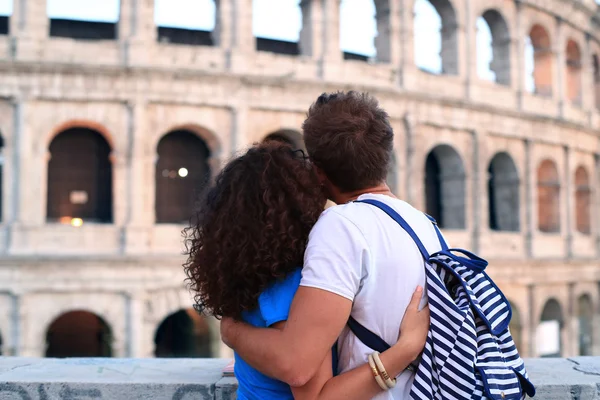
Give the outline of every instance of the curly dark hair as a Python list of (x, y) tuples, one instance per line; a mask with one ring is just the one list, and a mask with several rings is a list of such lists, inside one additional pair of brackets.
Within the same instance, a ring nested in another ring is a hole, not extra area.
[(294, 150), (286, 144), (271, 141), (251, 147), (244, 155), (229, 162), (218, 176), (213, 187), (208, 190), (200, 204), (196, 219), (184, 232), (187, 260), (184, 266), (189, 286), (194, 295), (196, 310), (219, 318), (224, 316), (240, 318), (243, 312), (257, 308), (259, 294), (275, 281), (283, 278), (296, 268), (301, 267), (309, 233), (324, 208), (325, 198), (315, 173), (301, 150)]

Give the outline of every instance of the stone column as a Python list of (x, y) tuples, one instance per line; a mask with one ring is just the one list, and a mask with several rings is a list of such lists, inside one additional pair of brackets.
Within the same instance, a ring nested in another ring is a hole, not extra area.
[[(235, 156), (237, 152), (245, 148), (250, 144), (247, 135), (247, 131), (248, 107), (240, 104), (231, 110), (232, 123), (231, 132), (231, 147), (230, 151), (232, 156)], [(223, 154), (222, 158), (227, 159), (229, 155)], [(219, 166), (220, 171), (221, 166)]]
[(11, 338), (10, 342), (12, 345), (12, 349), (9, 349), (10, 355), (15, 356), (22, 356), (23, 345), (21, 341), (22, 336), (21, 329), (22, 325), (21, 310), (21, 295), (13, 293), (11, 297), (12, 301), (11, 320), (11, 331), (9, 334)]
[[(600, 257), (600, 154), (596, 153), (594, 156), (595, 171), (594, 175), (593, 184), (594, 189), (593, 193), (593, 197), (592, 218), (593, 218), (592, 225), (592, 231), (595, 236), (596, 240), (596, 254), (599, 259)], [(598, 340), (599, 344), (599, 350), (600, 348), (600, 340)]]
[(458, 48), (459, 50), (458, 55), (459, 59), (458, 63), (459, 67), (459, 75), (462, 71), (464, 65), (465, 87), (465, 99), (471, 99), (472, 83), (478, 78), (477, 73), (477, 62), (476, 39), (476, 25), (475, 20), (471, 14), (471, 5), (469, 0), (464, 0), (465, 6), (464, 10), (465, 20), (463, 24), (464, 28), (464, 53), (461, 52), (461, 46), (460, 42)]
[(314, 57), (321, 54), (323, 44), (321, 40), (323, 29), (323, 7), (321, 7), (319, 0), (301, 0), (300, 5), (302, 12), (302, 28), (300, 34), (300, 41), (299, 45), (300, 49), (301, 56)]
[(523, 98), (526, 90), (525, 85), (525, 61), (524, 56), (525, 48), (523, 27), (522, 16), (522, 4), (521, 0), (515, 0), (515, 26), (517, 34), (513, 42), (515, 45), (511, 47), (511, 52), (514, 47), (516, 52), (515, 57), (510, 57), (516, 61), (511, 63), (511, 75), (512, 83), (511, 85), (515, 91), (517, 98), (517, 107), (520, 111), (523, 107)]
[(126, 65), (144, 63), (151, 61), (153, 50), (157, 41), (157, 31), (154, 21), (154, 0), (120, 0), (120, 16), (118, 24), (118, 37), (122, 47), (122, 63)]
[(555, 98), (558, 102), (558, 115), (563, 118), (564, 114), (564, 106), (567, 101), (565, 97), (565, 88), (564, 86), (566, 71), (565, 42), (563, 36), (563, 27), (564, 23), (561, 17), (557, 16), (556, 19), (556, 32), (553, 46), (555, 46), (555, 60), (556, 68), (553, 69), (554, 75), (553, 87), (557, 89), (552, 93), (556, 93)]
[(563, 150), (564, 156), (564, 176), (563, 178), (565, 183), (564, 194), (561, 194), (564, 200), (561, 202), (564, 212), (562, 213), (564, 221), (561, 221), (561, 226), (565, 226), (565, 254), (568, 259), (573, 258), (573, 251), (572, 247), (573, 237), (573, 190), (571, 172), (570, 164), (571, 164), (570, 150), (568, 146), (564, 146)]
[(414, 141), (414, 128), (415, 124), (412, 116), (410, 113), (406, 113), (403, 119), (405, 131), (405, 149), (406, 153), (405, 160), (405, 174), (404, 178), (405, 190), (405, 200), (412, 205), (415, 199), (414, 190), (421, 188), (423, 186), (415, 184), (413, 179), (414, 157), (415, 150)]
[(126, 347), (125, 352), (126, 357), (133, 358), (140, 358), (145, 356), (142, 344), (143, 340), (142, 335), (143, 335), (144, 321), (143, 315), (144, 297), (142, 292), (129, 292), (124, 294), (125, 304), (125, 320), (126, 334), (125, 343)]
[(256, 41), (253, 34), (252, 19), (252, 0), (218, 0), (217, 4), (217, 22), (215, 28), (215, 41), (221, 48), (226, 49), (227, 67), (232, 70), (242, 72), (246, 72), (246, 58), (252, 56), (256, 49)]
[(588, 124), (591, 125), (592, 117), (595, 111), (595, 83), (593, 61), (593, 53), (591, 47), (592, 47), (590, 34), (586, 33), (585, 38), (585, 43), (582, 49), (581, 91), (581, 105), (583, 110), (585, 110), (588, 115)]
[(322, 32), (322, 52), (319, 57), (320, 67), (320, 76), (326, 80), (335, 78), (339, 65), (343, 60), (343, 56), (340, 44), (340, 0), (322, 0), (323, 7)]
[(481, 225), (482, 221), (481, 214), (481, 190), (483, 186), (480, 181), (481, 171), (480, 148), (479, 144), (480, 142), (479, 131), (471, 131), (473, 144), (472, 153), (472, 179), (470, 191), (472, 201), (471, 204), (472, 211), (470, 224), (466, 225), (471, 227), (472, 233), (472, 251), (478, 254), (480, 246)]
[(10, 23), (9, 32), (13, 42), (13, 57), (18, 60), (25, 61), (29, 61), (34, 60), (38, 57), (38, 53), (42, 46), (44, 41), (49, 37), (49, 19), (47, 15), (47, 0), (13, 0), (13, 14), (10, 19)]
[(534, 169), (532, 165), (531, 149), (532, 145), (531, 140), (527, 139), (524, 141), (525, 153), (525, 172), (524, 174), (525, 190), (525, 249), (527, 258), (533, 258), (533, 234), (534, 230), (533, 221), (533, 214), (534, 210), (533, 205), (535, 200), (534, 181)]
[(394, 67), (399, 68), (401, 60), (401, 37), (400, 33), (401, 19), (400, 6), (399, 2), (386, 0), (375, 1), (376, 11), (376, 16), (378, 35), (375, 40), (375, 44), (377, 51), (377, 62), (389, 63)]
[(398, 0), (400, 25), (399, 31), (400, 45), (399, 58), (400, 56), (400, 66), (399, 81), (400, 87), (405, 85), (405, 78), (407, 69), (415, 66), (414, 53), (414, 21), (413, 0)]

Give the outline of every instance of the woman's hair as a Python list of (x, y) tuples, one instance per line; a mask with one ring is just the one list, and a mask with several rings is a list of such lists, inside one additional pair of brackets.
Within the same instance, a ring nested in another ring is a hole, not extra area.
[(184, 266), (190, 288), (194, 294), (195, 309), (217, 317), (241, 317), (242, 312), (257, 308), (259, 296), (269, 285), (302, 265), (309, 233), (324, 208), (325, 199), (315, 173), (301, 150), (294, 151), (288, 145), (272, 141), (251, 147), (245, 154), (229, 162), (218, 176), (214, 186), (210, 188), (201, 201), (195, 222), (184, 231), (187, 260)]

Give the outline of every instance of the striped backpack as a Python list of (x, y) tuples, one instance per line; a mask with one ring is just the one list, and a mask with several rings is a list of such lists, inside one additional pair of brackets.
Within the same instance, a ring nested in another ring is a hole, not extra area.
[[(355, 202), (369, 204), (379, 208), (390, 216), (411, 236), (426, 261), (426, 283), (430, 309), (431, 323), (425, 347), (418, 366), (410, 395), (411, 399), (441, 399), (445, 400), (484, 399), (494, 400), (509, 399), (523, 399), (527, 395), (531, 397), (535, 396), (535, 389), (528, 377), (523, 361), (519, 355), (508, 327), (512, 314), (510, 304), (499, 289), (484, 271), (488, 263), (470, 252), (460, 249), (449, 249), (434, 219), (429, 217), (435, 227), (442, 249), (437, 253), (430, 255), (409, 224), (392, 208), (376, 200), (367, 199)], [(376, 335), (351, 318), (348, 324), (353, 332), (365, 345), (381, 353), (391, 347)]]

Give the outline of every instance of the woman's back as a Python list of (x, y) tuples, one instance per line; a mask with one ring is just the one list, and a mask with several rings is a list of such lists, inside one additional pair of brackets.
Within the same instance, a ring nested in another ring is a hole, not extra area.
[[(287, 319), (292, 300), (299, 286), (301, 275), (301, 269), (299, 268), (287, 276), (284, 280), (276, 282), (260, 294), (258, 302), (258, 308), (250, 312), (244, 312), (243, 317), (244, 321), (256, 327), (268, 327)], [(290, 387), (286, 384), (266, 376), (248, 365), (242, 358), (235, 354), (235, 374), (239, 384), (237, 396), (238, 400), (287, 399), (293, 399)]]

